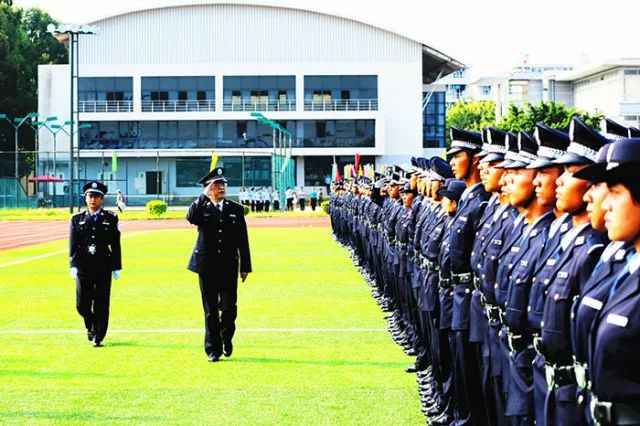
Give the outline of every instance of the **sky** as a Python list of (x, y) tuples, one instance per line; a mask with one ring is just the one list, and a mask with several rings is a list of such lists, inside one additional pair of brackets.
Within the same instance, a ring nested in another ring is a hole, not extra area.
[[(640, 37), (637, 29), (640, 16), (640, 0), (610, 0), (606, 2), (588, 0), (344, 0), (262, 0), (262, 4), (303, 8), (359, 20), (394, 31), (422, 42), (473, 68), (475, 73), (486, 75), (507, 71), (528, 57), (528, 62), (538, 64), (582, 64), (606, 59), (625, 58), (640, 58)], [(21, 7), (39, 7), (47, 11), (57, 20), (64, 23), (88, 23), (104, 17), (140, 8), (175, 4), (175, 0), (14, 0), (14, 5)], [(194, 0), (189, 3), (210, 3), (205, 0)], [(241, 0), (227, 0), (227, 2), (241, 2)]]

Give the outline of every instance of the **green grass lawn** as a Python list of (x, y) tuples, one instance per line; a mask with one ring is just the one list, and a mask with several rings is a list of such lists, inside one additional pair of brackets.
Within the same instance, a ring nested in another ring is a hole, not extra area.
[[(46, 221), (50, 220), (69, 221), (72, 215), (67, 208), (62, 208), (48, 209), (38, 208), (36, 209), (0, 209), (0, 220), (11, 221)], [(142, 209), (128, 209), (123, 213), (119, 213), (116, 208), (107, 205), (106, 208), (115, 212), (123, 219), (132, 220), (152, 220), (175, 219), (184, 219), (187, 210), (187, 206), (180, 208), (174, 208), (170, 209), (160, 216), (153, 215)], [(263, 212), (251, 212), (249, 216), (262, 218), (273, 217), (317, 217), (328, 216), (319, 206), (313, 211), (308, 207), (303, 211), (297, 210), (290, 212), (277, 211)]]
[[(402, 371), (411, 361), (383, 330), (386, 326), (364, 282), (345, 253), (330, 237), (328, 229), (298, 228), (276, 229), (250, 229), (254, 268), (246, 283), (240, 283), (238, 328), (233, 357), (215, 364), (207, 363), (203, 347), (203, 317), (196, 275), (185, 269), (196, 235), (195, 231), (177, 230), (135, 234), (123, 239), (124, 267), (122, 278), (113, 283), (110, 330), (174, 330), (149, 333), (108, 333), (104, 348), (93, 348), (85, 338), (81, 319), (75, 311), (75, 284), (68, 276), (66, 252), (0, 269), (0, 424), (87, 424), (327, 424), (423, 424), (414, 376)], [(66, 242), (62, 241), (32, 247), (0, 252), (0, 264), (66, 250)], [(58, 330), (64, 332), (34, 335), (10, 334), (16, 330)], [(295, 331), (299, 329), (344, 329), (335, 331)]]

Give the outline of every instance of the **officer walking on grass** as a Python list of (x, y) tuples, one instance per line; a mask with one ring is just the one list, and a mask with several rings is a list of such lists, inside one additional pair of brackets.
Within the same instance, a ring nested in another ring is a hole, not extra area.
[(235, 320), (237, 316), (237, 288), (238, 270), (243, 283), (251, 271), (251, 263), (247, 229), (242, 205), (226, 199), (227, 183), (223, 168), (215, 168), (199, 181), (205, 187), (203, 193), (191, 204), (186, 218), (192, 224), (198, 226), (198, 238), (188, 265), (189, 270), (198, 273), (203, 306), (205, 314), (205, 349), (209, 362), (217, 362), (222, 354), (230, 358), (233, 349), (232, 340), (235, 330)]
[(70, 230), (69, 247), (70, 277), (76, 280), (76, 307), (79, 314), (83, 317), (87, 332), (88, 341), (92, 341), (94, 347), (100, 347), (107, 331), (109, 315), (111, 276), (118, 280), (122, 269), (121, 262), (120, 232), (118, 226), (118, 218), (116, 214), (102, 208), (104, 197), (107, 192), (107, 186), (99, 182), (93, 181), (84, 185), (83, 189), (87, 206), (87, 210), (72, 217)]

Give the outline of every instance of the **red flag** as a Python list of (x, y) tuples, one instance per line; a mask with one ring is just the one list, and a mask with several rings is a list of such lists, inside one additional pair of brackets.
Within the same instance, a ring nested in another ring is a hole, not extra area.
[(360, 164), (360, 156), (359, 154), (355, 154), (355, 167), (354, 167), (356, 171), (359, 170)]
[(339, 169), (336, 164), (335, 171), (335, 176), (334, 180), (337, 184), (338, 183), (342, 182), (342, 179), (340, 175)]

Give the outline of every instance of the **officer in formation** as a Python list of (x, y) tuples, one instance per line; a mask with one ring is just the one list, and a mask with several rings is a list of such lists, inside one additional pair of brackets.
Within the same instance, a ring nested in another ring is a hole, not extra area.
[(411, 165), (388, 167), (386, 173), (332, 185), (330, 213), (335, 240), (350, 250), (353, 259), (372, 288), (372, 294), (385, 313), (392, 338), (416, 361), (405, 370), (416, 375), (424, 413), (432, 425), (621, 425), (640, 424), (640, 366), (634, 358), (640, 333), (640, 142), (631, 129), (606, 124), (606, 134), (619, 135), (613, 142), (575, 116), (567, 133), (539, 122), (533, 134), (487, 128), (481, 133), (451, 128), (452, 148), (447, 152), (449, 163), (440, 158), (411, 158)]
[(87, 210), (73, 216), (71, 220), (69, 244), (70, 277), (76, 281), (76, 307), (79, 314), (83, 317), (88, 339), (96, 347), (101, 347), (107, 332), (109, 317), (111, 279), (112, 275), (117, 280), (122, 272), (121, 257), (120, 232), (118, 226), (118, 218), (115, 213), (102, 208), (104, 197), (107, 193), (108, 188), (100, 182), (92, 181), (85, 184), (83, 188)]

